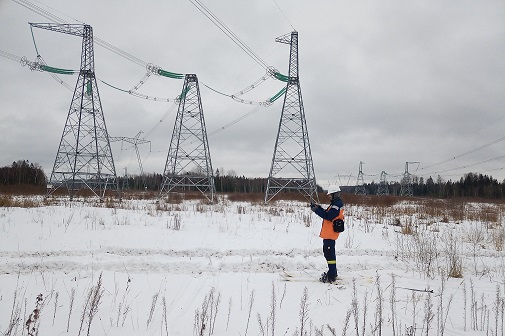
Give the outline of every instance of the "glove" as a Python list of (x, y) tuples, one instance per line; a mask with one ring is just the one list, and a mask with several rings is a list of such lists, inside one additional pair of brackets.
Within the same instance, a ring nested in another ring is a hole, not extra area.
[(316, 207), (317, 209), (317, 205), (313, 203), (312, 204), (311, 202), (310, 207), (313, 212)]

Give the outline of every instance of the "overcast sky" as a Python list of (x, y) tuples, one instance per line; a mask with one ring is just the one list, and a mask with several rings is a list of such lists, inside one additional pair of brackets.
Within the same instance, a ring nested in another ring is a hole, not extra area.
[[(388, 173), (388, 180), (399, 180), (407, 162), (421, 162), (409, 165), (409, 171), (420, 176), (456, 180), (469, 171), (491, 175), (501, 181), (505, 176), (505, 100), (505, 2), (501, 0), (471, 1), (454, 0), (438, 1), (383, 0), (379, 1), (289, 0), (203, 0), (202, 2), (264, 61), (287, 75), (290, 46), (274, 42), (275, 38), (295, 30), (299, 33), (300, 81), (316, 177), (323, 186), (335, 180), (342, 185), (355, 185), (360, 160), (364, 162), (365, 182), (378, 181), (381, 171)], [(207, 88), (203, 84), (227, 94), (236, 93), (264, 75), (265, 70), (220, 30), (188, 0), (103, 1), (31, 0), (33, 4), (71, 23), (83, 22), (92, 26), (95, 36), (140, 59), (172, 72), (198, 74), (213, 168), (251, 177), (268, 177), (282, 106), (282, 98), (270, 107), (259, 109), (246, 118), (228, 127), (223, 127), (254, 110), (254, 106), (240, 104)], [(48, 176), (51, 172), (73, 93), (46, 73), (34, 72), (7, 58), (0, 56), (0, 167), (21, 159), (40, 164)], [(134, 137), (141, 130), (152, 145), (139, 145), (145, 173), (163, 172), (176, 114), (173, 104), (141, 99), (99, 83), (99, 92), (110, 136)], [(28, 22), (51, 22), (11, 0), (0, 0), (0, 50), (34, 61), (37, 54)], [(49, 66), (77, 70), (80, 66), (81, 38), (38, 29), (33, 30), (38, 52)], [(95, 44), (95, 71), (98, 79), (129, 91), (146, 73), (145, 68)], [(182, 80), (152, 76), (138, 91), (153, 96), (174, 99), (182, 89)], [(138, 173), (139, 169), (134, 150), (129, 144), (114, 143), (112, 147), (117, 174)], [(279, 91), (285, 84), (271, 79), (243, 97), (255, 101), (265, 100)], [(78, 76), (62, 76), (62, 80), (73, 88)]]

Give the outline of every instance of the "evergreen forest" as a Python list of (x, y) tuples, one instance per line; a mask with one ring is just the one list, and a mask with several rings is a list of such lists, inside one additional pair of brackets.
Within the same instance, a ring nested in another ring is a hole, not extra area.
[[(426, 178), (414, 176), (412, 178), (412, 186), (413, 196), (439, 198), (474, 198), (498, 200), (505, 197), (505, 180), (500, 182), (491, 176), (470, 172), (456, 180), (445, 180), (440, 176)], [(13, 162), (10, 166), (0, 167), (0, 191), (6, 191), (27, 190), (31, 190), (30, 186), (41, 191), (45, 190), (48, 178), (44, 173), (40, 165), (24, 160)], [(265, 193), (267, 178), (253, 178), (242, 176), (221, 174), (217, 169), (215, 175), (215, 180), (216, 193)], [(140, 176), (135, 174), (126, 178), (118, 176), (118, 186), (124, 190), (140, 190), (155, 191), (159, 190), (162, 183), (162, 174), (153, 173)], [(389, 195), (400, 195), (401, 185), (398, 180), (387, 183)], [(376, 195), (379, 184), (373, 181), (363, 184), (367, 195)], [(352, 186), (341, 186), (343, 192), (352, 193), (356, 187)], [(318, 186), (319, 191), (323, 190), (322, 186)]]

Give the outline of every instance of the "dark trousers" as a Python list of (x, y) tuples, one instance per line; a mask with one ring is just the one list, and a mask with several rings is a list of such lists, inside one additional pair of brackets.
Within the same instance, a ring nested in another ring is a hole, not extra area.
[(337, 275), (336, 262), (335, 241), (336, 240), (327, 239), (323, 239), (323, 252), (324, 256), (327, 261), (328, 265), (328, 273), (327, 271), (328, 278), (332, 279), (336, 277)]

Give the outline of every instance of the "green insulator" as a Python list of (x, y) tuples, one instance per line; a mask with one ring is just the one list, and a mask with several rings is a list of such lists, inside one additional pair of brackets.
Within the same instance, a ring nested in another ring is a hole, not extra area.
[(59, 74), (66, 75), (71, 75), (75, 73), (75, 71), (73, 70), (62, 69), (58, 68), (50, 67), (46, 65), (41, 65), (40, 68), (43, 71)]
[(166, 71), (158, 68), (157, 73), (160, 75), (165, 77), (177, 79), (181, 79), (185, 77), (183, 76), (185, 75), (176, 73)]
[(189, 91), (190, 91), (190, 87), (188, 86), (186, 86), (181, 93), (178, 98), (180, 100), (184, 99)]
[(274, 73), (275, 78), (279, 80), (284, 82), (288, 82), (289, 80), (289, 76), (284, 75), (277, 72)]
[(275, 95), (268, 100), (271, 104), (272, 103), (278, 99), (286, 92), (286, 88), (285, 87), (282, 89)]
[(93, 95), (92, 94), (92, 83), (90, 79), (87, 83), (86, 88), (86, 94), (89, 96)]

